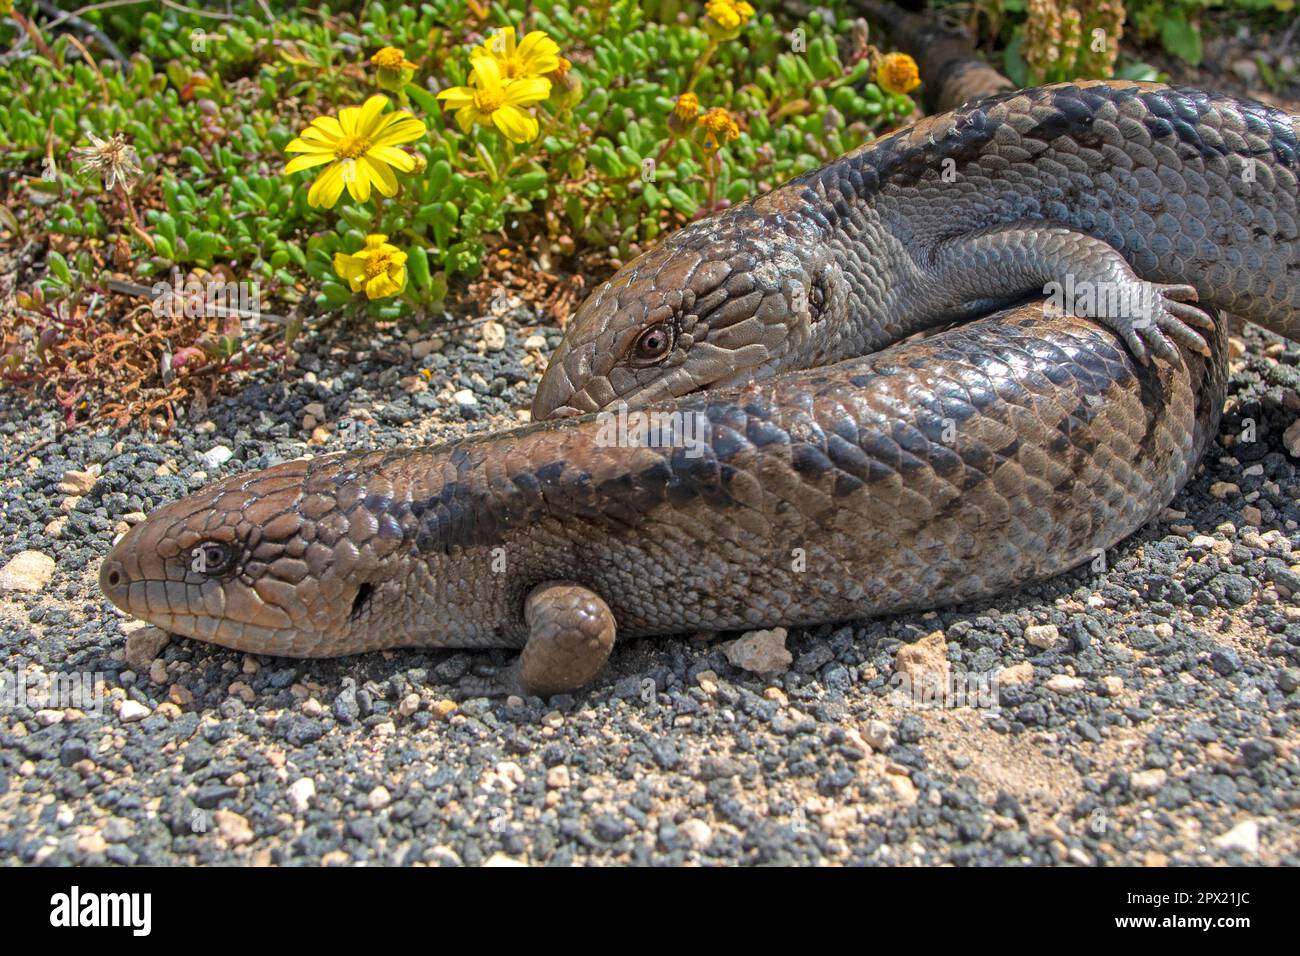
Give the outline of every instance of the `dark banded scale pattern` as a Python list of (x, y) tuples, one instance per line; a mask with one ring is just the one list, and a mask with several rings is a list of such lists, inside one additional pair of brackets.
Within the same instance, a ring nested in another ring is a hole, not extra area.
[[(769, 193), (676, 233), (596, 289), (574, 317), (538, 391), (533, 418), (592, 411), (620, 400), (636, 405), (867, 354), (918, 332), (1023, 302), (1069, 275), (1087, 284), (1141, 291), (1155, 284), (1193, 286), (1205, 306), (1228, 311), (1294, 339), (1300, 335), (1300, 199), (1297, 118), (1262, 104), (1157, 84), (1097, 80), (993, 95), (887, 136)], [(669, 330), (673, 349), (652, 361), (637, 353), (638, 337), (655, 324)], [(1161, 336), (1129, 334), (1122, 321), (1098, 315), (1133, 343)]]
[[(160, 509), (117, 544), (101, 570), (103, 592), (127, 611), (175, 632), (258, 653), (316, 656), (407, 646), (520, 646), (563, 618), (584, 621), (593, 647), (610, 636), (609, 613), (623, 636), (825, 622), (976, 599), (1074, 567), (1128, 536), (1163, 507), (1192, 472), (1218, 421), (1226, 376), (1222, 322), (1200, 342), (1167, 322), (1138, 336), (1119, 322), (1046, 315), (1037, 304), (979, 319), (918, 342), (898, 340), (936, 324), (995, 312), (1064, 273), (1141, 289), (1160, 282), (1165, 318), (1197, 323), (1186, 285), (1210, 308), (1232, 309), (1287, 336), (1300, 330), (1295, 118), (1256, 104), (1147, 84), (1082, 83), (1005, 94), (926, 120), (757, 199), (680, 231), (596, 290), (578, 313), (539, 390), (536, 413), (592, 411), (622, 400), (705, 424), (702, 451), (608, 444), (605, 421), (590, 414), (445, 446), (324, 457), (229, 479)], [(672, 330), (667, 358), (637, 355), (641, 333), (656, 324)], [(1179, 344), (1145, 364), (1132, 349), (1163, 331)], [(567, 686), (561, 664), (544, 675), (548, 686)]]
[[(1153, 516), (1189, 475), (1217, 423), (1224, 386), (1223, 336), (1216, 338), (1215, 356), (1140, 368), (1115, 338), (1085, 319), (1044, 317), (1034, 306), (833, 367), (792, 374), (778, 382), (692, 397), (669, 408), (708, 423), (700, 456), (681, 448), (605, 447), (599, 417), (541, 424), (443, 447), (328, 456), (231, 478), (159, 510), (120, 541), (100, 572), (105, 593), (126, 610), (175, 632), (258, 653), (316, 657), (403, 646), (518, 646), (524, 642), (523, 602), (532, 587), (555, 578), (580, 582), (606, 600), (623, 636), (820, 622), (971, 599), (1060, 572), (1111, 546)], [(216, 575), (191, 568), (193, 549), (212, 540), (230, 545), (232, 565)]]

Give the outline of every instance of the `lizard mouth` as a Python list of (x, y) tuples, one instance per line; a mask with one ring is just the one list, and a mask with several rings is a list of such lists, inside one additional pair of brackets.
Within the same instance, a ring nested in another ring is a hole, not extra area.
[[(589, 380), (581, 389), (573, 390), (567, 378), (556, 382), (546, 394), (540, 385), (533, 407), (534, 420), (575, 417), (622, 406), (631, 409), (687, 397), (706, 389), (748, 385), (771, 377), (776, 371), (745, 353), (750, 350), (759, 351), (761, 347), (753, 346), (738, 350), (729, 350), (701, 343), (695, 346), (697, 351), (681, 365), (667, 370), (659, 370), (655, 378), (612, 399), (601, 402), (592, 396), (594, 383), (601, 391), (614, 392), (606, 378)], [(565, 396), (561, 402), (556, 397), (561, 394)]]

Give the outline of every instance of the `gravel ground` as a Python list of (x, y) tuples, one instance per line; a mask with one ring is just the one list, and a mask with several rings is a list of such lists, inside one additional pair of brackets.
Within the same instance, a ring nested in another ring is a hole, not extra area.
[[(733, 665), (726, 634), (623, 643), (589, 692), (542, 701), (468, 699), (457, 684), (505, 655), (434, 652), (381, 653), (326, 662), (260, 658), (161, 634), (123, 617), (98, 595), (94, 574), (114, 535), (154, 507), (223, 475), (325, 450), (430, 441), (517, 422), (536, 384), (538, 359), (559, 337), (521, 306), (496, 325), (436, 338), (390, 331), (306, 344), (297, 368), (251, 375), (238, 393), (195, 412), (173, 435), (82, 430), (28, 452), (59, 424), (56, 413), (0, 392), (1, 565), (25, 550), (39, 553), (0, 573), (0, 584), (37, 587), (0, 594), (0, 670), (10, 679), (100, 672), (102, 709), (46, 707), (37, 694), (0, 705), (0, 859), (7, 863), (549, 864), (598, 863), (1300, 864), (1300, 764), (1295, 723), (1300, 702), (1300, 473), (1283, 440), (1300, 452), (1300, 353), (1250, 329), (1239, 341), (1225, 423), (1200, 472), (1161, 518), (1106, 555), (1107, 570), (1085, 569), (980, 605), (789, 633), (790, 663), (762, 677)], [(996, 706), (917, 707), (895, 689), (901, 675), (963, 673), (997, 684)], [(779, 655), (780, 634), (754, 641)]]

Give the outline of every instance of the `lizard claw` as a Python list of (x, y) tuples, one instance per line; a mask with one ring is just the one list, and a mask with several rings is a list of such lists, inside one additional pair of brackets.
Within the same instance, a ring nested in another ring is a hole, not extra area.
[(1142, 365), (1150, 364), (1150, 354), (1171, 361), (1176, 357), (1175, 341), (1194, 352), (1208, 357), (1212, 353), (1205, 337), (1197, 329), (1212, 333), (1215, 327), (1213, 318), (1196, 304), (1199, 295), (1193, 286), (1182, 284), (1144, 283), (1149, 294), (1143, 297), (1144, 307), (1141, 315), (1116, 317), (1111, 322)]

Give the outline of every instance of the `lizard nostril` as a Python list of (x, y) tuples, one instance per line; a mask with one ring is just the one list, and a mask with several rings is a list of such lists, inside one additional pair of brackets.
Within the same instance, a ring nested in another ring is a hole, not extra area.
[(109, 561), (100, 570), (100, 585), (110, 599), (126, 587), (127, 579), (120, 563), (116, 561)]

